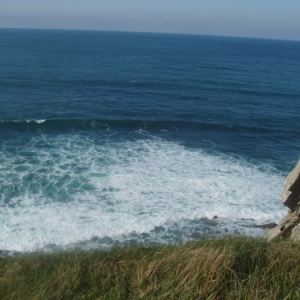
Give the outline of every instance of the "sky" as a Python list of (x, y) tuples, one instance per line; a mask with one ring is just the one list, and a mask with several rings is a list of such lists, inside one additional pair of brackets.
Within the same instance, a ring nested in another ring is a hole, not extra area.
[(300, 0), (253, 0), (249, 1), (235, 0), (50, 0), (0, 0), (0, 28), (34, 28), (102, 30), (125, 31), (152, 32), (176, 33), (229, 36), (251, 37), (296, 40), (300, 40)]

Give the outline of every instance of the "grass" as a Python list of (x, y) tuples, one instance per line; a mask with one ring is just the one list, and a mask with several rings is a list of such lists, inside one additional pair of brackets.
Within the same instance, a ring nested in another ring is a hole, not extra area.
[(14, 257), (0, 257), (0, 299), (138, 299), (252, 299), (287, 299), (300, 299), (300, 244), (285, 241), (273, 243), (268, 243), (263, 239), (258, 239), (242, 237), (230, 237), (232, 238), (211, 239), (179, 246), (171, 246), (151, 247), (137, 246), (126, 248), (114, 248), (109, 251), (77, 251), (48, 254), (33, 254)]

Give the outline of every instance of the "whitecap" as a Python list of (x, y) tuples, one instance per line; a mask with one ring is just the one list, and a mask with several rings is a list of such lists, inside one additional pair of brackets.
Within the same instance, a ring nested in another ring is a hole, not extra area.
[[(284, 178), (282, 174), (267, 165), (254, 165), (242, 160), (223, 155), (211, 155), (199, 149), (189, 149), (179, 144), (161, 139), (152, 138), (124, 142), (112, 140), (97, 143), (85, 136), (69, 135), (34, 137), (16, 153), (2, 152), (0, 204), (1, 208), (0, 241), (0, 249), (12, 251), (33, 251), (47, 249), (51, 245), (58, 247), (66, 247), (87, 241), (109, 239), (119, 243), (128, 240), (137, 240), (145, 234), (148, 240), (161, 243), (172, 242), (178, 236), (192, 238), (193, 232), (205, 234), (208, 228), (202, 225), (201, 220), (212, 219), (216, 214), (221, 221), (212, 234), (219, 232), (241, 232), (250, 233), (262, 231), (246, 230), (240, 219), (254, 219), (256, 223), (275, 222), (281, 218), (285, 212), (280, 200), (280, 195)], [(51, 147), (35, 147), (42, 137)], [(25, 151), (31, 151), (33, 148), (35, 155), (21, 155)], [(19, 166), (29, 166), (18, 173)], [(163, 234), (155, 228), (163, 228)]]

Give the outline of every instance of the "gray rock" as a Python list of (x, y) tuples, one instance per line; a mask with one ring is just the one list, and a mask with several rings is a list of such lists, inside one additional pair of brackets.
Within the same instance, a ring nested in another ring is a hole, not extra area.
[(277, 224), (275, 223), (266, 223), (268, 224), (254, 225), (252, 227), (264, 229), (271, 229), (277, 226)]
[(275, 240), (281, 238), (281, 232), (279, 226), (277, 226), (272, 229), (268, 231), (267, 236), (267, 240), (270, 241)]
[(290, 173), (287, 177), (284, 183), (286, 185), (282, 194), (282, 198), (283, 204), (290, 208), (292, 212), (294, 211), (299, 203), (300, 199), (300, 159), (299, 161), (295, 167)]
[(290, 237), (294, 240), (300, 240), (300, 159), (297, 164), (287, 177), (284, 183), (285, 187), (282, 194), (282, 198), (283, 204), (287, 206), (289, 210), (286, 216), (282, 219), (278, 225), (270, 230), (267, 235), (267, 239), (270, 241), (275, 239), (286, 238)]
[(291, 235), (291, 239), (294, 241), (300, 241), (300, 224), (297, 224), (292, 230)]

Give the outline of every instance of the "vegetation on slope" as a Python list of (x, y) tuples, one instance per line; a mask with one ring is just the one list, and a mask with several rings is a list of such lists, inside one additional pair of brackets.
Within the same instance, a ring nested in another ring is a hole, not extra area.
[(137, 246), (126, 248), (115, 248), (109, 251), (77, 251), (48, 254), (33, 254), (16, 257), (0, 257), (0, 299), (131, 299), (261, 299), (300, 299), (300, 244), (289, 242), (268, 243), (264, 240), (241, 237), (226, 238), (201, 241), (179, 246), (171, 246), (151, 247)]

